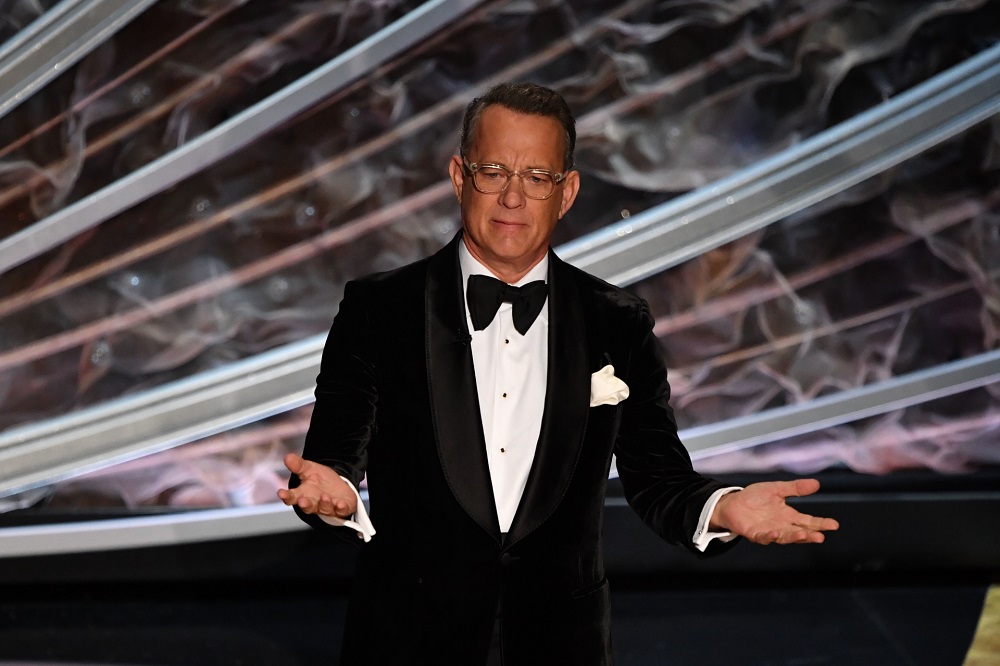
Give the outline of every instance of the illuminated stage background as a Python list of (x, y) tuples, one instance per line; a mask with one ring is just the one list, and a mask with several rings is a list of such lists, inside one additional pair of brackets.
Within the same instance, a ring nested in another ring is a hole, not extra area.
[[(0, 553), (8, 558), (7, 576), (71, 577), (31, 563), (70, 553), (106, 553), (125, 546), (219, 548), (299, 531), (300, 525), (274, 499), (286, 480), (280, 460), (303, 445), (319, 349), (348, 279), (422, 258), (447, 242), (458, 229), (457, 209), (445, 172), (465, 104), (496, 81), (530, 79), (562, 91), (578, 117), (581, 196), (553, 239), (563, 256), (626, 286), (649, 301), (668, 362), (677, 414), (701, 471), (736, 481), (816, 473), (832, 493), (817, 501), (845, 522), (844, 540), (819, 555), (771, 554), (770, 567), (826, 565), (837, 568), (916, 566), (920, 557), (939, 566), (998, 566), (1000, 527), (980, 517), (996, 515), (998, 480), (1000, 269), (1000, 2), (735, 1), (731, 2), (267, 2), (163, 0), (118, 23), (38, 90), (5, 99), (0, 124)], [(844, 518), (904, 523), (916, 509), (943, 529), (956, 528), (954, 504), (981, 531), (904, 554), (913, 542), (871, 543), (874, 531)], [(978, 59), (984, 78), (932, 93), (957, 97), (920, 117), (916, 100), (876, 119), (893, 102)], [(0, 2), (0, 41), (17, 37), (52, 2)], [(619, 544), (608, 562), (628, 571), (681, 565), (651, 545), (659, 566)], [(616, 544), (647, 543), (613, 494), (608, 515)], [(712, 567), (763, 567), (753, 553)], [(892, 387), (928, 373), (901, 403)], [(174, 520), (215, 520), (186, 537)], [(756, 418), (773, 434), (742, 438)], [(627, 244), (647, 228), (660, 229), (649, 243)], [(927, 120), (919, 139), (909, 120)], [(858, 121), (881, 124), (867, 136)], [(590, 251), (609, 247), (615, 262)]]

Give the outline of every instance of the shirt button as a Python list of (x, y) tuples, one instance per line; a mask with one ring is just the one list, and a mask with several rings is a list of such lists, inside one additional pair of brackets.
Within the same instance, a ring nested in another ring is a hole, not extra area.
[(503, 453), (505, 453), (505, 448), (500, 448), (500, 452)]
[(505, 339), (504, 342), (504, 344), (509, 344), (509, 339)]
[(503, 398), (506, 398), (508, 394), (505, 391), (502, 395)]

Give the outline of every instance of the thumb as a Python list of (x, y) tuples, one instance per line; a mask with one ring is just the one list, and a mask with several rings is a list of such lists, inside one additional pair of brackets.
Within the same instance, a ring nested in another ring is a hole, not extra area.
[(792, 481), (788, 497), (798, 497), (810, 495), (816, 493), (820, 487), (819, 481), (815, 479), (797, 479)]
[(284, 463), (287, 469), (292, 473), (298, 475), (303, 471), (307, 463), (300, 455), (293, 453), (288, 453), (284, 458)]

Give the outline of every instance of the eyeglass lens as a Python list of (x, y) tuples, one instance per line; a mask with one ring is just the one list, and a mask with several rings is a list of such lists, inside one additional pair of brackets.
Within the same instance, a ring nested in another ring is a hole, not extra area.
[[(483, 166), (476, 170), (473, 175), (477, 188), (486, 193), (497, 193), (503, 191), (508, 185), (513, 174), (503, 169), (496, 167)], [(552, 194), (555, 184), (554, 180), (548, 173), (528, 171), (529, 172), (519, 174), (523, 194), (530, 198), (544, 199)]]

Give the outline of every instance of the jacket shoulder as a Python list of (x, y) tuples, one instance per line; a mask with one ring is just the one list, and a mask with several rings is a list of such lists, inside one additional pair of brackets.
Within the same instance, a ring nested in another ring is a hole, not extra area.
[(423, 298), (418, 295), (423, 293), (430, 256), (394, 269), (369, 274), (355, 278), (347, 282), (344, 289), (344, 300), (360, 300), (366, 303), (387, 305), (391, 304), (415, 302), (423, 303)]
[(563, 270), (577, 286), (587, 307), (593, 308), (596, 314), (604, 314), (610, 316), (628, 316), (645, 318), (650, 316), (647, 302), (640, 297), (626, 290), (567, 263), (562, 260), (558, 260)]
[(426, 272), (430, 257), (427, 257), (394, 269), (368, 274), (354, 279), (348, 282), (360, 285), (366, 288), (395, 288), (410, 283), (422, 277)]
[(348, 287), (359, 287), (364, 290), (375, 290), (393, 294), (401, 291), (411, 293), (407, 290), (423, 290), (428, 271), (438, 272), (443, 271), (447, 272), (458, 265), (457, 249), (461, 236), (460, 232), (451, 241), (428, 256), (394, 269), (369, 274), (355, 279), (348, 283)]

